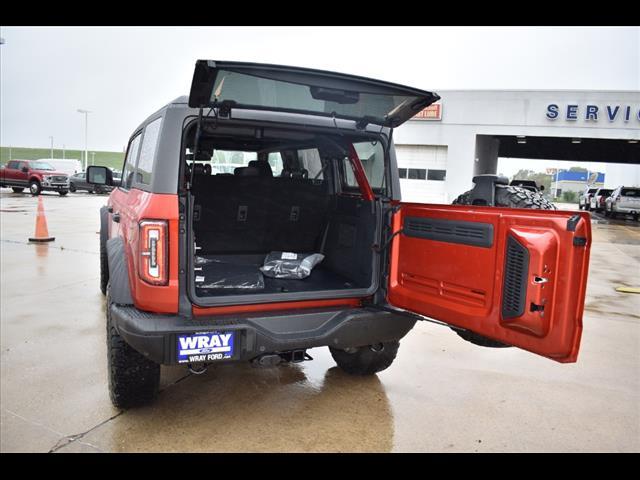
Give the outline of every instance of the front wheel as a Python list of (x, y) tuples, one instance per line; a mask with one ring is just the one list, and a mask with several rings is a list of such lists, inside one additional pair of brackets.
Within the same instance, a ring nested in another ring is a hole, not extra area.
[(75, 193), (76, 192), (76, 188), (74, 184), (72, 182), (69, 187), (69, 191), (72, 193)]
[(389, 342), (383, 342), (372, 345), (350, 348), (343, 350), (329, 347), (331, 355), (338, 366), (347, 373), (354, 375), (372, 375), (389, 367), (393, 362), (397, 354), (399, 346), (399, 341), (393, 341)]
[(68, 191), (64, 190), (62, 191), (60, 191), (58, 192), (60, 196), (66, 196), (68, 193)]
[(25, 188), (19, 187), (12, 187), (13, 192), (16, 193), (22, 193), (24, 189)]
[(108, 286), (107, 293), (107, 342), (109, 389), (110, 397), (114, 406), (120, 408), (127, 408), (139, 406), (151, 403), (156, 397), (159, 389), (160, 371), (160, 365), (153, 362), (128, 345), (118, 333), (113, 323), (110, 311), (111, 295)]
[(30, 193), (34, 196), (38, 196), (41, 192), (41, 186), (39, 182), (35, 180), (34, 180), (30, 182), (29, 187)]

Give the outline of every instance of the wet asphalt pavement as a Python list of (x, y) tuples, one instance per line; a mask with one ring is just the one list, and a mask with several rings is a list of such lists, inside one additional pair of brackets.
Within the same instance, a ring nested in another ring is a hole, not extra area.
[(204, 375), (194, 377), (183, 367), (163, 368), (159, 400), (152, 406), (124, 411), (112, 407), (107, 388), (104, 301), (98, 286), (98, 208), (106, 202), (106, 196), (43, 194), (49, 232), (57, 240), (45, 246), (27, 243), (34, 230), (37, 199), (2, 188), (0, 192), (0, 322), (1, 376), (0, 452), (109, 452), (346, 451), (526, 452), (549, 451), (640, 451), (640, 295), (615, 292), (615, 286), (640, 286), (640, 224), (629, 220), (610, 221), (594, 214), (592, 251), (581, 352), (577, 364), (559, 364), (516, 349), (486, 349), (464, 342), (450, 329), (421, 321), (402, 341), (397, 359), (388, 370), (369, 378), (351, 377), (336, 368), (326, 348), (309, 350), (315, 361), (269, 369), (256, 369), (247, 364), (230, 364), (213, 367)]

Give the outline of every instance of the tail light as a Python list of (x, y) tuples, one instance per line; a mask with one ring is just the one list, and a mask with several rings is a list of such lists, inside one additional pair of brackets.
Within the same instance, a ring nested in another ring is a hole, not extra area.
[(167, 221), (146, 220), (139, 223), (139, 275), (141, 279), (150, 284), (155, 285), (168, 285), (168, 274)]

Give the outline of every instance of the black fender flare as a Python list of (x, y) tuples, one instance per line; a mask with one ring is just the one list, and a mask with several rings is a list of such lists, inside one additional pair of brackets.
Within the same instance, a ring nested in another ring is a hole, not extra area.
[(109, 237), (109, 221), (107, 205), (100, 208), (100, 243), (106, 247), (106, 243)]
[(110, 290), (111, 298), (112, 302), (119, 305), (134, 305), (133, 298), (132, 298), (129, 278), (128, 265), (123, 239), (120, 236), (107, 240), (106, 245), (108, 258)]

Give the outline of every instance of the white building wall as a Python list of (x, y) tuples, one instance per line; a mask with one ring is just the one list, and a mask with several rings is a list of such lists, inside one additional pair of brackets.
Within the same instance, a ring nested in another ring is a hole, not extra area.
[(640, 187), (640, 165), (607, 164), (605, 170), (605, 188), (609, 188), (614, 189), (621, 185), (628, 186)]
[(422, 169), (427, 170), (427, 179), (405, 179), (401, 178), (400, 182), (403, 201), (419, 203), (445, 203), (447, 202), (445, 185), (446, 181), (428, 180), (428, 169), (443, 170), (447, 171), (447, 156), (448, 150), (446, 146), (430, 146), (396, 145), (396, 152), (399, 168), (408, 169)]

